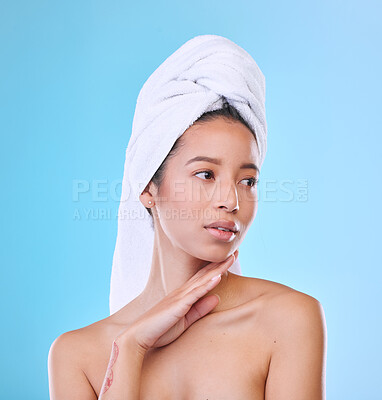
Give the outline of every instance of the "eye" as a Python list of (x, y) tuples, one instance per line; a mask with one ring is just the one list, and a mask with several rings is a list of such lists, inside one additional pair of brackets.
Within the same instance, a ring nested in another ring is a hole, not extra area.
[[(204, 170), (206, 171), (201, 171), (195, 174), (195, 176), (199, 175), (200, 174), (206, 174), (214, 176), (213, 172), (210, 170)], [(209, 180), (208, 178), (207, 180)]]
[(249, 182), (251, 183), (247, 186), (251, 187), (254, 187), (259, 181), (259, 179), (255, 178), (248, 178), (243, 180), (251, 181)]
[[(250, 182), (248, 186), (247, 184), (246, 186), (251, 187), (253, 187), (258, 183), (259, 179), (252, 177), (251, 178), (247, 178), (242, 180), (246, 180)], [(196, 176), (200, 174), (205, 174), (205, 175), (214, 177), (214, 175), (213, 171), (209, 170), (205, 170), (197, 173), (194, 175)], [(210, 178), (206, 178), (208, 179), (202, 179), (205, 180), (210, 180)]]

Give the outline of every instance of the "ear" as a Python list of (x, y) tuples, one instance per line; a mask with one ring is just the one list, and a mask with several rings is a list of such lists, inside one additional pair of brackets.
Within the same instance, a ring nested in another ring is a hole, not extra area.
[(152, 201), (153, 204), (155, 200), (154, 198), (157, 193), (157, 189), (155, 185), (154, 185), (152, 181), (151, 180), (140, 195), (139, 197), (142, 204), (147, 208), (149, 208), (149, 201)]

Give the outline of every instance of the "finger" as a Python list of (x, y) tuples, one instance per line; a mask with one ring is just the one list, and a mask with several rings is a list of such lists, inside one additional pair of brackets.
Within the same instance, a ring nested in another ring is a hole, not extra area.
[(191, 307), (199, 298), (203, 296), (220, 282), (222, 273), (229, 269), (233, 262), (234, 258), (230, 257), (222, 266), (215, 270), (211, 271), (192, 286), (191, 286), (179, 294), (187, 306)]
[(195, 287), (187, 293), (184, 294), (177, 302), (180, 307), (179, 313), (184, 316), (198, 300), (208, 293), (211, 290), (220, 282), (221, 278), (221, 274), (217, 274), (215, 279), (210, 279), (200, 285)]
[[(190, 283), (192, 283), (200, 278), (204, 276), (210, 271), (217, 269), (224, 265), (225, 265), (225, 263), (229, 261), (232, 256), (231, 254), (229, 257), (228, 257), (224, 260), (220, 262), (213, 262), (204, 267), (200, 270), (190, 279)], [(237, 259), (238, 251), (237, 249), (233, 254), (235, 256), (235, 260)]]
[(210, 278), (214, 275), (225, 272), (226, 271), (230, 268), (235, 261), (236, 260), (235, 255), (236, 254), (234, 254), (229, 257), (216, 268), (212, 269), (213, 270), (208, 271), (203, 279), (205, 279), (205, 277)]
[(198, 277), (194, 277), (183, 285), (179, 290), (179, 296), (183, 297), (195, 288), (203, 285), (211, 279), (215, 275), (221, 274), (230, 268), (234, 261), (234, 257), (232, 255), (218, 265), (220, 266), (214, 268), (207, 271), (202, 275)]
[[(215, 269), (213, 268), (217, 268), (228, 260), (232, 255), (232, 253), (230, 256), (229, 256), (224, 260), (220, 262), (212, 262), (208, 264), (197, 272), (194, 276), (195, 277), (202, 275), (203, 275), (209, 271)], [(237, 259), (238, 253), (239, 252), (238, 249), (233, 253), (234, 257), (235, 255), (235, 260)]]
[(200, 299), (193, 305), (189, 311), (185, 316), (185, 330), (196, 321), (206, 315), (216, 307), (219, 302), (217, 296), (213, 295)]

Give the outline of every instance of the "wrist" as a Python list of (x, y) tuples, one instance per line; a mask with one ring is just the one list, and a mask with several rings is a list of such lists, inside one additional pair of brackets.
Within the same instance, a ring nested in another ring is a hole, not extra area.
[(139, 343), (133, 330), (129, 329), (122, 334), (120, 335), (114, 340), (120, 349), (127, 350), (131, 353), (134, 353), (139, 357), (143, 359), (148, 350), (148, 349), (141, 345)]

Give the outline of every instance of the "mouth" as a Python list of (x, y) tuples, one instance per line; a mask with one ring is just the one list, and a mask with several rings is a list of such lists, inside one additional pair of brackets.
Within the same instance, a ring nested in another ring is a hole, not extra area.
[(205, 228), (214, 238), (227, 242), (233, 241), (237, 234), (238, 233), (224, 228), (206, 227)]

